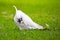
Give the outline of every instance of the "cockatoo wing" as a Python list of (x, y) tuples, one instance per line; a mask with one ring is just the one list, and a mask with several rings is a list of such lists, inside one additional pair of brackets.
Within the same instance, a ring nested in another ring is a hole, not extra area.
[(30, 28), (33, 29), (37, 29), (35, 28), (39, 29), (43, 29), (43, 26), (41, 26), (38, 24), (32, 21), (32, 20), (29, 16), (25, 15), (27, 16), (23, 17), (23, 21), (25, 25), (26, 25)]

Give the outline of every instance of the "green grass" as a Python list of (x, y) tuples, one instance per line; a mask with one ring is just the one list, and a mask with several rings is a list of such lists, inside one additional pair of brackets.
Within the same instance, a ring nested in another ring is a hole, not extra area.
[[(0, 40), (60, 40), (60, 0), (29, 0), (31, 1), (27, 0), (0, 0)], [(16, 25), (13, 19), (15, 14), (15, 8), (14, 10), (13, 5), (16, 5), (16, 7), (24, 12), (29, 16), (33, 19), (32, 20), (41, 25), (45, 27), (47, 26), (45, 24), (47, 23), (49, 25), (49, 29), (51, 29), (51, 31), (45, 30), (37, 30), (39, 29), (33, 30), (21, 30), (23, 31), (19, 30), (19, 29)]]

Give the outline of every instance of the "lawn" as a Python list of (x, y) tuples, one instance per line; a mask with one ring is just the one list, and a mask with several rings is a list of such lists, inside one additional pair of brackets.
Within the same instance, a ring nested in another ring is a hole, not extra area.
[[(0, 40), (60, 40), (60, 0), (0, 0)], [(32, 20), (41, 25), (45, 27), (46, 27), (48, 26), (44, 25), (46, 24), (50, 25), (48, 27), (50, 29), (50, 31), (48, 30), (37, 30), (39, 29), (33, 30), (34, 29), (30, 30), (19, 30), (19, 29), (16, 25), (13, 19), (14, 19), (15, 13), (15, 9), (13, 7), (14, 4), (18, 9), (23, 11), (24, 12), (29, 16), (30, 16)]]

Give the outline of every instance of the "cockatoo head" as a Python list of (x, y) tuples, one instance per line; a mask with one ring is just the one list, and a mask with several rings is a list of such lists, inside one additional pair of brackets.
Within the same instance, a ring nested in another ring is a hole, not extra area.
[(16, 6), (12, 6), (15, 8), (16, 12), (14, 19), (15, 22), (17, 23), (21, 23), (22, 21), (21, 13), (20, 12), (22, 11), (18, 10), (17, 10)]

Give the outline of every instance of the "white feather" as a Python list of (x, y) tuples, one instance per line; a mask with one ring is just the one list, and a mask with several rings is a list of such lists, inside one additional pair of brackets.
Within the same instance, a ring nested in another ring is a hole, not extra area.
[[(20, 10), (17, 10), (16, 6), (12, 6), (14, 7), (16, 11), (16, 16), (15, 14), (14, 20), (19, 28), (20, 30), (27, 29), (44, 29), (43, 26), (41, 26), (38, 24), (32, 21), (32, 19), (30, 17)], [(23, 21), (20, 23), (17, 22), (19, 18), (22, 18)]]

